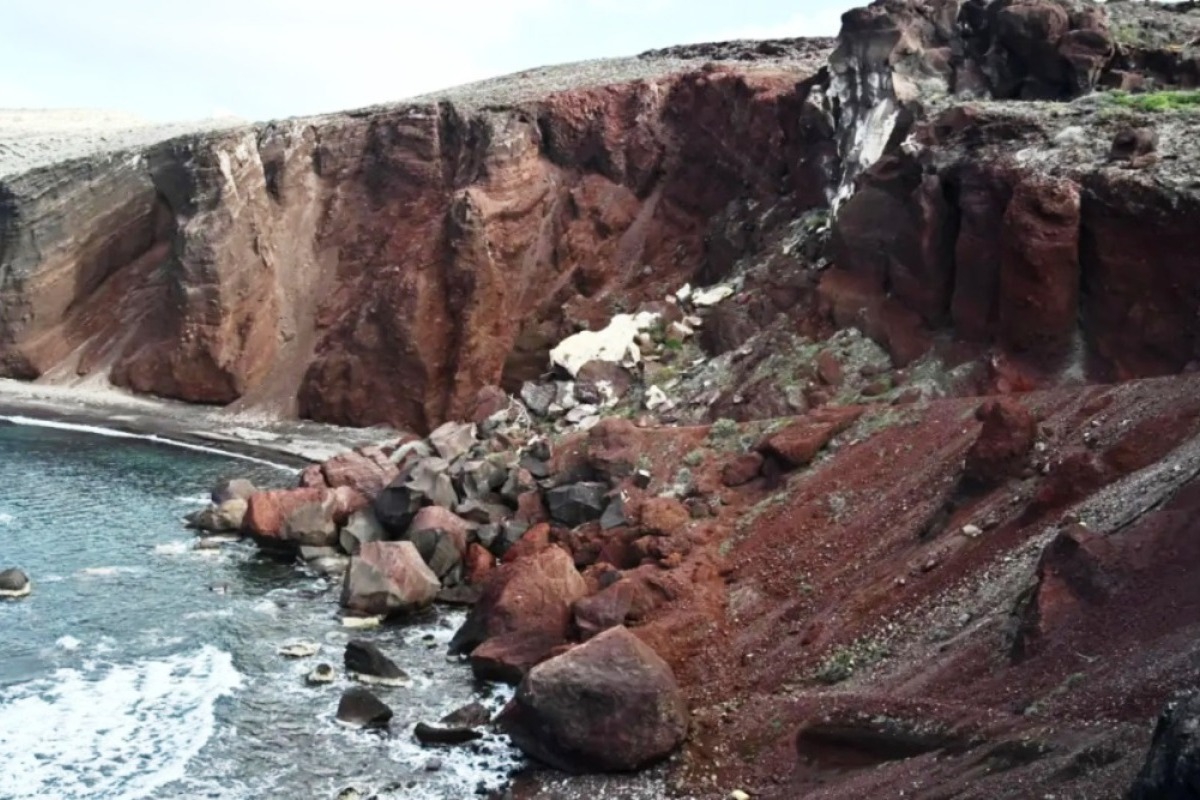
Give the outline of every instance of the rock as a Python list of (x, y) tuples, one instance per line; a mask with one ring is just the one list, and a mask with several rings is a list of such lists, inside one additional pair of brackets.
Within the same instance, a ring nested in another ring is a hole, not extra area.
[(1158, 134), (1154, 128), (1140, 127), (1128, 127), (1119, 131), (1114, 138), (1109, 155), (1109, 161), (1125, 161), (1140, 164), (1145, 163), (1146, 159), (1157, 152), (1158, 146)]
[(556, 633), (540, 631), (519, 631), (490, 638), (471, 651), (469, 659), (475, 680), (504, 683), (517, 685), (532, 668), (543, 661), (565, 644), (565, 637)]
[(212, 505), (219, 506), (231, 500), (238, 500), (245, 501), (258, 490), (250, 481), (243, 479), (232, 479), (219, 482), (212, 490), (210, 494)]
[(330, 684), (336, 680), (336, 673), (332, 665), (322, 663), (313, 668), (305, 677), (305, 682), (311, 686)]
[(485, 705), (475, 702), (459, 708), (445, 716), (439, 721), (441, 725), (453, 728), (475, 728), (487, 726), (491, 721), (491, 714)]
[(402, 670), (373, 643), (356, 639), (347, 643), (344, 655), (344, 665), (347, 672), (357, 679), (370, 683), (393, 686), (403, 686), (409, 684), (409, 676)]
[(562, 369), (574, 378), (587, 362), (602, 361), (625, 365), (637, 364), (640, 360), (640, 351), (635, 343), (635, 338), (639, 332), (651, 328), (659, 318), (656, 314), (617, 314), (601, 331), (582, 331), (566, 338), (549, 352), (551, 364)]
[(502, 557), (503, 563), (511, 563), (537, 554), (551, 546), (551, 530), (548, 523), (539, 523), (520, 532), (514, 539), (507, 534), (518, 532), (515, 528), (510, 531), (506, 530), (505, 547)]
[(450, 462), (467, 453), (477, 441), (477, 430), (475, 425), (470, 423), (447, 422), (437, 428), (429, 435), (428, 440), (440, 457)]
[(320, 650), (320, 645), (314, 642), (308, 641), (299, 641), (281, 646), (277, 651), (279, 655), (289, 658), (296, 658), (294, 659), (307, 658), (316, 655)]
[(1126, 796), (1127, 800), (1194, 800), (1200, 796), (1200, 692), (1192, 690), (1178, 693), (1167, 703), (1157, 722), (1145, 763), (1129, 792)]
[(240, 531), (243, 525), (248, 506), (247, 500), (239, 498), (230, 498), (217, 505), (211, 505), (187, 516), (187, 526), (198, 530), (216, 533)]
[(279, 540), (283, 531), (285, 521), (294, 510), (309, 503), (323, 503), (328, 497), (328, 490), (316, 488), (299, 488), (301, 489), (257, 491), (247, 499), (247, 506), (242, 529), (261, 541)]
[(606, 484), (597, 482), (581, 482), (553, 489), (546, 493), (546, 500), (551, 518), (569, 527), (573, 527), (600, 518), (607, 504), (608, 488)]
[(17, 598), (27, 596), (32, 593), (32, 584), (25, 572), (15, 568), (11, 568), (0, 571), (0, 598)]
[(630, 389), (633, 380), (628, 370), (618, 364), (604, 361), (592, 361), (583, 365), (576, 375), (575, 396), (582, 403), (604, 406), (611, 405), (624, 396)]
[(467, 522), (447, 509), (436, 506), (428, 506), (419, 511), (405, 536), (406, 540), (411, 541), (435, 575), (442, 578), (461, 563), (466, 554), (468, 537), (471, 527)]
[(627, 525), (629, 521), (625, 512), (625, 499), (622, 493), (616, 493), (608, 503), (600, 519), (601, 528), (604, 530), (609, 530)]
[(371, 507), (377, 521), (384, 530), (394, 536), (400, 536), (407, 530), (421, 505), (421, 493), (410, 488), (407, 484), (407, 475), (402, 475), (378, 493), (374, 499)]
[(495, 557), (486, 547), (479, 543), (471, 543), (465, 561), (464, 579), (468, 585), (480, 585), (487, 579), (495, 565)]
[(340, 700), (336, 714), (338, 720), (350, 726), (364, 728), (386, 728), (393, 715), (393, 710), (368, 690), (356, 687), (347, 690)]
[(849, 427), (862, 413), (862, 409), (857, 407), (828, 407), (814, 410), (796, 422), (765, 438), (755, 449), (765, 456), (776, 458), (785, 468), (795, 468), (807, 465), (832, 438)]
[(430, 570), (413, 544), (406, 542), (375, 542), (364, 544), (357, 556), (353, 556), (344, 580), (341, 601), (343, 607), (364, 615), (385, 615), (409, 613), (423, 609), (432, 603), (441, 587), (438, 577)]
[(541, 633), (557, 643), (565, 642), (570, 629), (573, 604), (587, 593), (587, 584), (577, 570), (570, 555), (558, 546), (549, 548), (520, 560), (502, 565), (494, 570), (484, 586), (482, 595), (450, 643), (451, 654), (469, 654), (489, 639), (512, 633)]
[(722, 469), (722, 483), (728, 487), (738, 487), (750, 482), (758, 477), (762, 469), (764, 458), (761, 453), (753, 452), (740, 455), (724, 465)]
[(553, 383), (539, 382), (525, 382), (522, 386), (520, 392), (520, 398), (531, 413), (540, 416), (546, 416), (551, 405), (556, 399), (556, 388)]
[(454, 488), (452, 478), (447, 472), (450, 466), (446, 459), (438, 457), (431, 457), (418, 460), (410, 467), (405, 485), (410, 490), (428, 499), (434, 505), (452, 509), (457, 505), (460, 499)]
[(483, 733), (468, 727), (443, 727), (430, 725), (422, 722), (415, 725), (414, 736), (422, 745), (454, 745), (467, 743), (482, 738)]
[(351, 787), (340, 790), (334, 800), (362, 800), (362, 793), (355, 788)]
[(476, 394), (473, 407), (469, 417), (474, 424), (483, 432), (483, 427), (490, 419), (498, 417), (509, 410), (511, 403), (511, 398), (500, 386), (488, 385), (480, 388)]
[(338, 542), (338, 533), (332, 505), (328, 500), (324, 502), (312, 502), (301, 505), (291, 511), (286, 517), (280, 541), (299, 547), (334, 547)]
[(338, 541), (342, 550), (349, 555), (357, 555), (362, 545), (370, 542), (381, 541), (386, 538), (386, 533), (375, 514), (373, 508), (367, 508), (354, 513), (339, 533)]
[(347, 487), (368, 498), (372, 498), (397, 477), (400, 471), (379, 448), (371, 447), (340, 454), (321, 463), (321, 470), (326, 483), (331, 488)]
[(499, 727), (527, 754), (553, 767), (571, 772), (632, 771), (666, 757), (684, 741), (688, 728), (687, 706), (670, 668), (655, 652), (624, 627), (616, 627), (532, 669), (519, 686), (513, 700), (498, 717)]
[(1037, 422), (1032, 413), (1016, 400), (1005, 398), (987, 401), (977, 408), (975, 415), (983, 424), (980, 434), (967, 453), (965, 474), (968, 479), (990, 486), (1019, 475), (1023, 469), (1034, 446), (1037, 434)]
[(639, 520), (641, 527), (650, 535), (669, 536), (680, 530), (691, 521), (691, 516), (687, 509), (679, 500), (669, 497), (655, 497), (646, 500), (641, 507)]

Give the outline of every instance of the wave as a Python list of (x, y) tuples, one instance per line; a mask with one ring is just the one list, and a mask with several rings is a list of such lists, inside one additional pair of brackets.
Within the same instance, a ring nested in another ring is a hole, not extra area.
[(165, 437), (154, 434), (141, 434), (91, 425), (33, 418), (20, 415), (0, 415), (0, 421), (6, 421), (17, 425), (50, 428), (117, 438), (141, 440), (184, 449), (216, 455), (263, 465), (294, 474), (296, 468), (258, 457)]
[(19, 800), (52, 797), (68, 800), (102, 797), (130, 800), (157, 796), (160, 788), (185, 777), (187, 765), (212, 737), (216, 728), (215, 709), (217, 701), (238, 689), (243, 683), (228, 653), (206, 645), (200, 650), (167, 658), (100, 667), (98, 673), (62, 668), (51, 676), (0, 692), (0, 798)]

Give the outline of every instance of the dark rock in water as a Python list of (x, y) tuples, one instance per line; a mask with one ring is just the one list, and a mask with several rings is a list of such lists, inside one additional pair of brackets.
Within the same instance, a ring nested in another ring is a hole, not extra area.
[(0, 571), (0, 597), (21, 597), (30, 594), (32, 589), (31, 583), (27, 575), (22, 570), (11, 568)]
[(408, 675), (402, 670), (374, 644), (363, 640), (352, 640), (345, 646), (344, 663), (346, 670), (366, 680), (383, 683), (402, 683), (407, 681)]
[(491, 721), (491, 715), (486, 706), (476, 701), (462, 707), (441, 718), (440, 724), (447, 727), (466, 727), (473, 728), (487, 726)]
[(339, 721), (351, 725), (364, 728), (386, 728), (393, 715), (393, 710), (368, 690), (356, 687), (346, 691), (340, 700), (336, 716)]
[(230, 500), (246, 500), (258, 490), (250, 481), (243, 479), (233, 479), (220, 482), (211, 490), (211, 502), (218, 506)]
[(444, 588), (437, 593), (436, 600), (441, 603), (456, 606), (472, 606), (478, 601), (482, 594), (482, 588), (478, 586), (464, 585), (457, 585), (452, 587)]
[(1158, 720), (1145, 764), (1127, 795), (1127, 800), (1195, 800), (1200, 797), (1200, 691), (1182, 692), (1170, 700)]
[(482, 738), (483, 733), (467, 727), (442, 727), (429, 725), (425, 723), (418, 723), (414, 730), (414, 736), (422, 745), (454, 745), (467, 743)]
[(306, 676), (305, 680), (308, 685), (320, 685), (334, 682), (336, 677), (334, 667), (328, 664), (319, 664)]
[(599, 482), (581, 482), (553, 489), (547, 493), (546, 498), (551, 518), (565, 525), (572, 527), (600, 518), (606, 506), (607, 485)]
[(557, 768), (574, 772), (635, 770), (672, 753), (686, 738), (688, 723), (686, 703), (669, 665), (625, 627), (617, 627), (533, 668), (520, 685), (515, 696), (496, 721), (525, 753)]

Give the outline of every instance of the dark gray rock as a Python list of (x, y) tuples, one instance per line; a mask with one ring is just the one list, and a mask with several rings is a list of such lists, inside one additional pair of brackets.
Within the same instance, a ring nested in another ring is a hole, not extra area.
[(547, 506), (552, 519), (571, 528), (600, 518), (607, 504), (608, 485), (600, 482), (582, 482), (551, 489), (546, 495)]
[(367, 689), (355, 687), (347, 690), (340, 700), (336, 716), (339, 721), (353, 726), (365, 728), (387, 728), (393, 715), (392, 709)]
[(405, 485), (408, 479), (407, 474), (402, 474), (378, 494), (373, 501), (372, 508), (378, 523), (388, 534), (397, 537), (403, 534), (408, 528), (421, 506), (421, 493)]
[(629, 524), (624, 508), (624, 497), (620, 494), (616, 494), (605, 508), (600, 520), (601, 527), (606, 530), (624, 526)]
[(350, 555), (356, 555), (363, 544), (374, 541), (383, 541), (386, 537), (386, 532), (372, 508), (365, 508), (353, 514), (339, 533), (339, 543), (343, 551)]
[(422, 722), (417, 724), (414, 730), (414, 737), (423, 745), (451, 745), (464, 744), (482, 738), (483, 733), (468, 727), (446, 727), (430, 725)]
[(10, 568), (0, 571), (0, 597), (21, 597), (31, 593), (31, 583), (25, 572), (15, 568)]
[(1180, 692), (1168, 702), (1157, 723), (1145, 763), (1127, 796), (1127, 800), (1197, 800), (1200, 796), (1200, 691)]
[(464, 727), (475, 728), (487, 726), (491, 721), (491, 714), (484, 704), (476, 702), (464, 706), (443, 717), (439, 722), (442, 726), (451, 727)]
[(520, 392), (520, 398), (530, 412), (537, 416), (545, 416), (551, 404), (555, 401), (557, 394), (557, 387), (552, 383), (525, 382), (522, 386)]
[(373, 643), (362, 640), (351, 640), (346, 646), (344, 657), (344, 666), (347, 671), (370, 681), (393, 683), (402, 683), (408, 681), (408, 675), (402, 670)]

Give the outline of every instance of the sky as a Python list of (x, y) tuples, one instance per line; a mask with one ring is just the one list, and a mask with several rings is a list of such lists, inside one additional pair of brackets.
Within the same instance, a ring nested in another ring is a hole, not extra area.
[(396, 100), (462, 83), (544, 65), (600, 57), (627, 55), (674, 44), (729, 39), (835, 35), (841, 13), (855, 0), (188, 0), (4, 0), (0, 40), (0, 108), (91, 108), (129, 112), (156, 121), (187, 120), (229, 115), (256, 120), (333, 111)]

